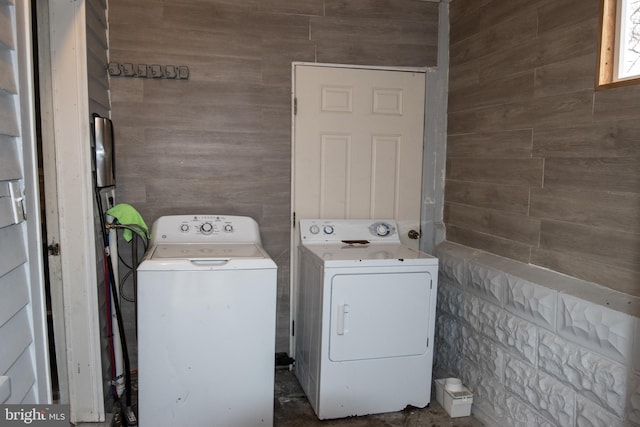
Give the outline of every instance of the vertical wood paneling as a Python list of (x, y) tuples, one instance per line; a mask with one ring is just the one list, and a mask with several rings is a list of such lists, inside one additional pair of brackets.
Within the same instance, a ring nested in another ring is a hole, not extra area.
[(454, 0), (451, 7), (451, 66), (450, 71), (448, 158), (446, 193), (447, 238), (453, 241), (552, 269), (640, 297), (640, 243), (638, 206), (640, 194), (640, 91), (638, 85), (594, 92), (600, 2), (596, 0), (528, 1)]
[[(105, 66), (108, 62), (108, 44), (106, 4), (102, 1), (86, 2), (86, 26), (88, 89), (90, 112), (106, 117), (110, 117), (109, 83)], [(97, 275), (96, 280), (100, 328), (102, 363), (103, 393), (106, 402), (110, 401), (111, 375), (111, 361), (109, 356), (108, 328), (106, 323), (107, 319), (108, 302), (105, 293), (107, 286), (105, 279), (104, 255), (103, 250), (104, 246), (101, 227), (99, 219), (100, 212), (96, 212), (94, 217), (96, 268)], [(97, 203), (94, 203), (94, 209), (97, 209)]]
[[(276, 260), (279, 269), (278, 322), (288, 321), (289, 281), (288, 277), (290, 233), (291, 165), (291, 61), (397, 66), (403, 65), (424, 66), (435, 65), (437, 39), (438, 3), (407, 0), (301, 1), (269, 0), (211, 1), (185, 0), (178, 3), (155, 0), (109, 0), (109, 32), (110, 60), (121, 63), (188, 65), (191, 72), (189, 81), (111, 78), (111, 99), (116, 138), (118, 199), (135, 206), (149, 224), (162, 215), (194, 211), (253, 216), (259, 223), (266, 249)], [(288, 351), (287, 338), (288, 324), (278, 323), (278, 351)]]
[[(106, 9), (102, 7), (100, 2), (88, 2), (86, 10), (87, 34), (87, 50), (88, 66), (89, 88), (89, 97), (94, 109), (91, 113), (96, 113), (107, 117), (110, 108), (108, 90), (109, 90), (107, 77), (106, 66), (108, 59), (107, 51), (108, 47), (106, 24), (107, 26)], [(101, 67), (93, 65), (95, 61), (101, 64)]]

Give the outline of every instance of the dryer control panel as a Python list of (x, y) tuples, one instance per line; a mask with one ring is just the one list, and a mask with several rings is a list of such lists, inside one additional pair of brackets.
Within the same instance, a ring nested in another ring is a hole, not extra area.
[(301, 241), (305, 243), (323, 243), (345, 241), (356, 243), (380, 242), (399, 243), (398, 227), (395, 220), (385, 219), (379, 220), (363, 219), (347, 220), (343, 219), (339, 220), (311, 219), (313, 220), (300, 220), (300, 231)]
[(261, 243), (258, 225), (252, 218), (243, 216), (199, 215), (175, 215), (159, 217), (153, 224), (151, 231), (151, 244), (160, 243), (222, 243), (226, 242), (233, 243)]

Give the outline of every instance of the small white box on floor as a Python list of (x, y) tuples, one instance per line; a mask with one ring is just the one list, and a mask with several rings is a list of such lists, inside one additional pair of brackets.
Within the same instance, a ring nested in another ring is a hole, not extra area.
[(461, 384), (460, 380), (453, 378), (448, 378), (444, 379), (435, 379), (436, 391), (436, 400), (452, 418), (459, 417), (470, 416), (471, 412), (471, 408), (473, 401), (473, 393)]

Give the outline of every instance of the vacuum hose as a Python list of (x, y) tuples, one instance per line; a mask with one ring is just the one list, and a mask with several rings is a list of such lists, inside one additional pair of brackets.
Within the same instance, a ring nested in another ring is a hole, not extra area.
[[(132, 404), (131, 397), (132, 392), (131, 381), (131, 372), (129, 355), (127, 346), (126, 335), (124, 329), (124, 323), (117, 293), (110, 251), (107, 241), (108, 229), (114, 227), (114, 224), (106, 224), (100, 194), (100, 190), (96, 187), (96, 196), (98, 205), (100, 212), (100, 221), (103, 232), (105, 247), (105, 252), (107, 259), (107, 266), (108, 270), (109, 284), (114, 305), (123, 355), (126, 396), (126, 407), (125, 414), (127, 425), (130, 426), (137, 425), (137, 420), (134, 413), (131, 408)], [(141, 231), (131, 228), (138, 236)], [(125, 226), (117, 225), (117, 228), (125, 228)], [(137, 267), (134, 264), (133, 268)], [(146, 249), (146, 239), (145, 242)]]

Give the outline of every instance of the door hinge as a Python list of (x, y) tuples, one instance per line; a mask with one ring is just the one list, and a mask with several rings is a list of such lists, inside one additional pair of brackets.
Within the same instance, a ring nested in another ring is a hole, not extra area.
[(51, 244), (47, 246), (48, 252), (50, 256), (59, 256), (60, 254), (60, 247), (59, 243), (51, 243)]
[(292, 219), (292, 228), (294, 228), (295, 230), (296, 224), (296, 214), (297, 213), (293, 212)]
[(293, 105), (294, 115), (297, 115), (297, 107), (298, 103), (297, 98), (298, 97), (294, 98)]
[(295, 321), (292, 321), (291, 334), (293, 336), (295, 336)]
[(429, 346), (429, 338), (427, 338), (427, 349)]

